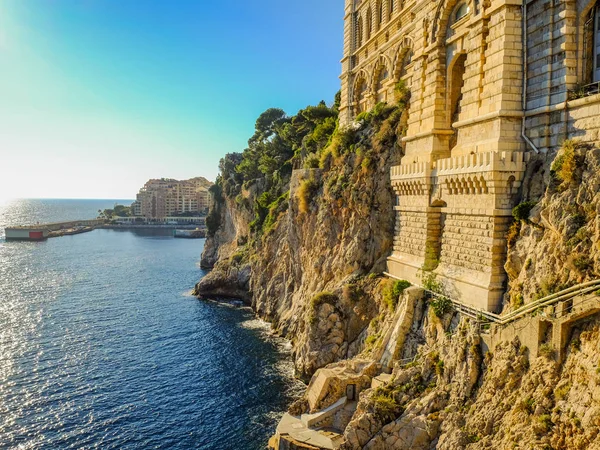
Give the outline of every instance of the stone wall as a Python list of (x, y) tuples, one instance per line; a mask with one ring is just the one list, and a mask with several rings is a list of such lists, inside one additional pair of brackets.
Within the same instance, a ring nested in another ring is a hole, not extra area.
[[(342, 77), (341, 125), (349, 124), (359, 112), (370, 109), (379, 101), (392, 101), (396, 84), (401, 80), (410, 92), (406, 135), (403, 139), (405, 153), (400, 166), (391, 170), (392, 185), (398, 197), (396, 212), (397, 232), (388, 270), (394, 275), (418, 282), (418, 268), (429, 269), (440, 261), (438, 273), (458, 296), (479, 308), (497, 308), (506, 278), (502, 266), (506, 251), (505, 235), (512, 209), (518, 201), (527, 158), (521, 155), (525, 151), (547, 152), (556, 150), (566, 138), (574, 138), (600, 145), (600, 94), (573, 100), (577, 85), (589, 82), (589, 56), (585, 51), (590, 9), (596, 1), (582, 0), (559, 2), (555, 0), (447, 0), (439, 1), (346, 0), (344, 53)], [(471, 290), (471, 284), (488, 291)]]

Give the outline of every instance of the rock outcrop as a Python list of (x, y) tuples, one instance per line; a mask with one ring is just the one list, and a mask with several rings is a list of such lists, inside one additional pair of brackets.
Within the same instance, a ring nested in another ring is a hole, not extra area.
[(249, 225), (255, 218), (251, 205), (256, 204), (265, 193), (263, 182), (247, 182), (234, 199), (225, 193), (217, 195), (212, 209), (219, 214), (219, 227), (208, 240), (202, 259), (203, 267), (213, 267), (212, 271), (198, 283), (194, 292), (199, 296), (232, 296), (247, 299), (260, 317), (271, 322), (276, 330), (291, 340), (297, 374), (307, 380), (319, 368), (334, 362), (355, 356), (360, 349), (370, 322), (383, 310), (380, 277), (392, 244), (394, 221), (393, 209), (394, 199), (388, 180), (390, 167), (401, 157), (401, 148), (395, 143), (402, 126), (402, 108), (388, 107), (368, 118), (358, 128), (334, 133), (328, 145), (319, 149), (320, 169), (296, 169), (290, 174), (286, 192), (269, 207), (281, 210), (267, 227), (268, 217), (259, 231)]
[[(336, 448), (351, 449), (589, 449), (600, 448), (600, 377), (598, 341), (600, 337), (600, 316), (592, 314), (574, 323), (565, 339), (565, 357), (556, 361), (551, 351), (533, 353), (516, 338), (506, 340), (493, 348), (485, 348), (479, 321), (435, 305), (419, 291), (402, 289), (381, 275), (393, 240), (393, 196), (389, 184), (389, 170), (401, 156), (398, 137), (402, 134), (402, 108), (379, 109), (348, 130), (330, 130), (325, 137), (315, 131), (326, 124), (327, 111), (321, 105), (317, 121), (313, 111), (266, 126), (260, 120), (249, 151), (253, 158), (268, 162), (272, 155), (259, 154), (258, 148), (269, 148), (279, 139), (288, 138), (311, 122), (310, 131), (301, 135), (291, 152), (288, 168), (256, 179), (239, 173), (250, 170), (250, 155), (226, 159), (211, 212), (213, 224), (201, 263), (212, 270), (196, 287), (197, 296), (242, 297), (281, 334), (291, 340), (297, 375), (310, 382), (306, 394), (291, 406), (285, 420), (297, 422), (303, 431), (296, 436), (278, 435), (271, 441), (281, 448), (318, 448), (310, 443), (310, 427), (301, 420), (326, 412), (319, 432)], [(600, 272), (600, 224), (598, 214), (600, 195), (600, 151), (568, 142), (557, 156), (532, 158), (523, 186), (523, 202), (515, 211), (515, 222), (511, 228), (506, 268), (510, 281), (503, 309), (512, 309), (571, 285), (597, 277)], [(521, 318), (518, 326), (527, 326), (527, 317)]]

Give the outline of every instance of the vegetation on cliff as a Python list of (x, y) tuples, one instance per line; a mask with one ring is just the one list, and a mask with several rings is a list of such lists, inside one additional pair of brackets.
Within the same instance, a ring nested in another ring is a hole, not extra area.
[[(388, 171), (402, 156), (401, 140), (406, 120), (402, 96), (398, 105), (380, 104), (344, 130), (337, 125), (337, 104), (308, 107), (291, 118), (276, 109), (266, 111), (257, 121), (255, 133), (243, 153), (227, 155), (221, 162), (221, 174), (213, 190), (214, 204), (209, 217), (211, 235), (203, 261), (212, 261), (215, 268), (197, 287), (198, 295), (244, 295), (261, 317), (271, 321), (275, 329), (292, 340), (296, 373), (307, 380), (322, 367), (331, 383), (315, 405), (307, 394), (290, 408), (297, 415), (329, 406), (343, 395), (348, 382), (362, 386), (357, 408), (351, 416), (335, 416), (344, 431), (344, 448), (466, 449), (477, 448), (588, 448), (599, 433), (600, 407), (588, 392), (595, 392), (598, 353), (594, 346), (599, 335), (597, 317), (572, 329), (565, 364), (555, 361), (556, 349), (542, 345), (536, 359), (518, 341), (506, 342), (482, 355), (479, 325), (455, 312), (449, 298), (411, 300), (406, 283), (387, 281), (379, 276), (392, 246), (394, 219), (394, 196), (389, 187)], [(513, 307), (598, 275), (600, 256), (597, 234), (600, 174), (600, 151), (567, 141), (552, 164), (550, 157), (536, 169), (547, 177), (530, 174), (542, 187), (532, 188), (515, 210), (506, 267), (510, 278), (509, 294)], [(387, 360), (394, 369), (389, 380), (378, 387), (368, 389), (379, 362)], [(431, 292), (444, 294), (432, 271), (422, 270), (422, 285)], [(396, 345), (388, 346), (391, 335), (397, 335)]]
[[(307, 107), (291, 117), (275, 107), (266, 111), (257, 119), (254, 133), (243, 152), (228, 154), (220, 161), (220, 175), (212, 189), (214, 201), (207, 222), (210, 237), (203, 256), (203, 266), (215, 268), (196, 288), (197, 295), (223, 295), (228, 288), (233, 296), (245, 288), (254, 308), (260, 316), (272, 322), (274, 327), (293, 341), (297, 375), (308, 378), (317, 368), (360, 352), (369, 334), (369, 322), (396, 301), (392, 298), (400, 291), (386, 294), (387, 300), (383, 301), (383, 287), (377, 275), (382, 272), (393, 241), (394, 216), (393, 212), (394, 196), (388, 182), (389, 167), (398, 163), (402, 155), (401, 138), (406, 129), (407, 90), (400, 83), (396, 105), (378, 104), (372, 111), (360, 115), (354, 125), (341, 129), (338, 122), (339, 94), (331, 107), (323, 103)], [(326, 302), (314, 304), (310, 301), (323, 292), (331, 294)]]

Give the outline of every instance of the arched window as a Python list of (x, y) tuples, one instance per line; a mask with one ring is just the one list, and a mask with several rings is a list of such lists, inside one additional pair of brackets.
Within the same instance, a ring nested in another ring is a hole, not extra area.
[(393, 16), (395, 7), (395, 2), (394, 0), (390, 0), (389, 3), (389, 17), (391, 18)]
[(470, 10), (468, 5), (466, 4), (468, 3), (460, 3), (455, 9), (452, 19), (452, 24), (453, 24), (459, 21), (463, 18), (468, 14)]
[(368, 8), (366, 19), (367, 20), (366, 27), (366, 38), (367, 40), (371, 38), (373, 20), (372, 15), (372, 11), (370, 7)]
[(384, 65), (379, 71), (377, 75), (376, 84), (375, 89), (377, 97), (377, 102), (383, 102), (387, 101), (387, 93), (384, 85), (389, 76), (388, 69)]
[(400, 66), (398, 72), (398, 79), (402, 79), (408, 74), (407, 69), (408, 65), (410, 65), (412, 58), (413, 54), (413, 50), (407, 49), (409, 50), (406, 50), (402, 59), (400, 62)]
[(362, 18), (358, 15), (357, 22), (357, 28), (356, 26), (357, 33), (356, 38), (357, 36), (357, 48), (362, 46), (363, 40), (363, 29)]
[[(450, 65), (448, 84), (449, 96), (448, 101), (449, 125), (451, 128), (453, 123), (458, 121), (460, 116), (462, 100), (462, 92), (464, 84), (464, 80), (466, 60), (466, 53), (461, 53), (454, 58)], [(456, 145), (457, 136), (455, 132), (450, 139), (450, 150)]]
[(590, 83), (600, 81), (600, 6), (597, 2), (596, 5), (591, 8), (590, 12), (586, 18), (584, 25), (583, 35), (584, 71), (584, 83)]
[(377, 30), (379, 30), (380, 29), (383, 22), (384, 16), (384, 8), (383, 1), (379, 0), (377, 7)]
[(356, 101), (356, 113), (358, 114), (366, 110), (366, 99), (367, 85), (365, 79), (360, 79), (356, 85), (355, 97)]

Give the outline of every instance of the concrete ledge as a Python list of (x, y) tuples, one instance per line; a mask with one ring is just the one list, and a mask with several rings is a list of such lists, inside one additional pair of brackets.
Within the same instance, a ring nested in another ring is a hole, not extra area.
[[(475, 308), (490, 311), (496, 311), (501, 304), (504, 293), (504, 288), (493, 288), (493, 274), (489, 273), (477, 272), (452, 266), (441, 265), (433, 272), (438, 276), (438, 280), (443, 283), (447, 295)], [(387, 259), (387, 273), (394, 278), (406, 280), (418, 286), (422, 283), (420, 273), (424, 260), (412, 256), (395, 253)]]
[(277, 426), (276, 433), (280, 439), (289, 436), (294, 440), (302, 443), (311, 445), (321, 449), (333, 450), (339, 448), (340, 444), (343, 439), (342, 435), (330, 431), (320, 430), (315, 430), (307, 428), (298, 417), (293, 416), (286, 412)]
[(347, 397), (343, 397), (336, 402), (323, 410), (316, 413), (310, 414), (301, 414), (301, 422), (308, 428), (312, 427), (322, 421), (334, 415), (338, 411), (344, 407), (347, 401)]

